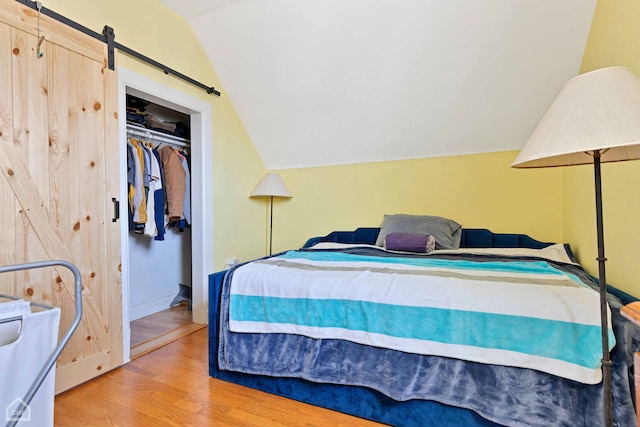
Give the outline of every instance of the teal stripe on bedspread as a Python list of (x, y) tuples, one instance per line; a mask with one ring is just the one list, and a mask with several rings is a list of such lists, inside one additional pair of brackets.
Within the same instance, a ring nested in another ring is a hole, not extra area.
[[(449, 344), (465, 345), (513, 351), (537, 356), (557, 359), (589, 368), (598, 368), (601, 356), (596, 343), (600, 342), (600, 327), (550, 320), (518, 316), (423, 307), (400, 306), (362, 301), (283, 298), (233, 295), (231, 299), (230, 320), (298, 325), (323, 328), (337, 327), (357, 331), (364, 331), (402, 338), (434, 341)], [(567, 342), (576, 342), (576, 346), (566, 346)], [(522, 334), (529, 336), (522, 340)], [(449, 325), (444, 328), (437, 325)]]
[(584, 287), (589, 287), (573, 274), (557, 269), (545, 261), (511, 261), (507, 262), (497, 261), (487, 261), (479, 262), (464, 260), (439, 259), (426, 257), (378, 257), (369, 255), (365, 256), (340, 252), (325, 251), (321, 252), (303, 251), (288, 251), (277, 258), (294, 260), (299, 259), (312, 261), (329, 262), (372, 262), (386, 264), (398, 264), (429, 268), (447, 268), (452, 269), (500, 272), (528, 273), (565, 276)]

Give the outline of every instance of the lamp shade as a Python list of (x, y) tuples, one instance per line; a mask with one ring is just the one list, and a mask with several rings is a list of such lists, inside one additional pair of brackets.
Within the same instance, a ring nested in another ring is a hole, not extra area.
[(272, 173), (267, 173), (259, 182), (249, 197), (273, 197), (292, 198), (292, 195), (279, 175)]
[(601, 150), (601, 162), (611, 162), (636, 159), (640, 159), (640, 79), (624, 67), (610, 67), (582, 74), (570, 80), (564, 85), (549, 109), (511, 166), (518, 168), (533, 168), (589, 164), (593, 164), (593, 157), (589, 152)]

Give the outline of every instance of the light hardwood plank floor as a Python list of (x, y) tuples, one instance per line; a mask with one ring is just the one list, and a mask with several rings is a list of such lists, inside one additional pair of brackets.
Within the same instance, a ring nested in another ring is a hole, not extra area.
[(130, 322), (130, 358), (134, 359), (206, 326), (203, 324), (197, 324), (192, 322), (192, 312), (188, 311), (187, 304), (183, 304), (150, 315)]
[(153, 339), (174, 329), (177, 327), (192, 323), (192, 312), (190, 312), (185, 304), (181, 304), (132, 321), (130, 322), (131, 332), (131, 348), (143, 342)]
[(207, 328), (203, 328), (130, 362), (125, 365), (55, 397), (55, 426), (65, 427), (72, 426), (150, 426), (220, 426), (243, 427), (288, 426), (355, 426), (372, 427), (380, 424), (283, 398), (211, 378), (208, 374), (208, 349)]

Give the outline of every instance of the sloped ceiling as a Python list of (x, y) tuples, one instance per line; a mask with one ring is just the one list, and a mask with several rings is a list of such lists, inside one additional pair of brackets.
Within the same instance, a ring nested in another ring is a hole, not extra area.
[(224, 86), (223, 96), (229, 96), (268, 170), (510, 150), (522, 147), (564, 82), (578, 73), (595, 6), (596, 0), (161, 0), (165, 4), (189, 21)]

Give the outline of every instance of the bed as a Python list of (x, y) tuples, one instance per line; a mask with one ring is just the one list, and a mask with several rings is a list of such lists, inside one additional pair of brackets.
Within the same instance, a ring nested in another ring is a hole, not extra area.
[[(602, 417), (602, 381), (597, 348), (600, 337), (597, 282), (576, 263), (569, 246), (541, 242), (521, 234), (497, 234), (485, 229), (456, 229), (452, 250), (447, 244), (425, 254), (380, 247), (380, 236), (386, 231), (384, 222), (382, 228), (362, 228), (309, 239), (303, 248), (267, 257), (210, 275), (209, 300), (210, 376), (393, 426), (598, 426)], [(619, 314), (621, 306), (636, 299), (610, 286), (608, 298), (611, 314), (614, 425), (635, 426), (633, 356), (640, 345), (640, 328)], [(544, 318), (536, 325), (519, 309), (557, 312), (568, 305), (571, 319)], [(508, 301), (506, 312), (487, 314), (475, 304), (495, 306), (497, 301)], [(594, 304), (596, 314), (590, 320), (577, 301)], [(370, 296), (373, 287), (381, 287), (393, 301)], [(300, 291), (296, 283), (320, 282), (314, 291)], [(537, 297), (528, 281), (534, 276), (545, 296)], [(258, 297), (272, 276), (280, 286)], [(422, 278), (428, 277), (430, 290), (421, 295)], [(390, 329), (394, 319), (402, 319), (399, 331)], [(348, 326), (335, 324), (341, 316), (350, 318)], [(395, 279), (410, 276), (408, 286)], [(451, 294), (446, 301), (432, 302), (447, 293)], [(535, 298), (545, 298), (548, 303), (534, 304)], [(347, 301), (347, 305), (335, 306), (334, 301)], [(429, 300), (428, 308), (416, 301)], [(482, 294), (502, 296), (483, 299)], [(517, 290), (508, 295), (515, 282)], [(347, 297), (335, 292), (351, 292)], [(562, 325), (557, 332), (553, 324)]]

